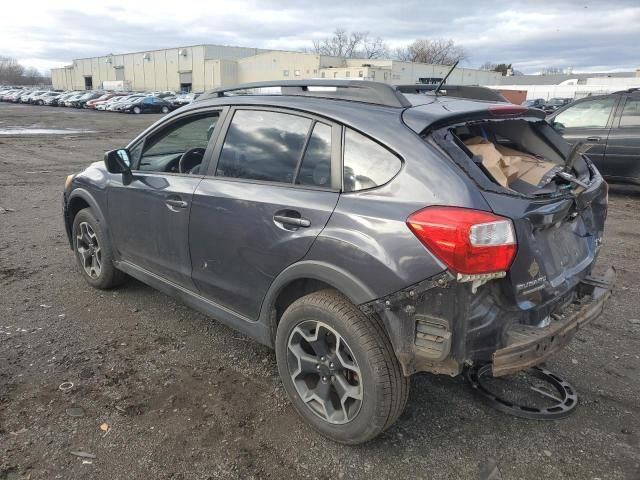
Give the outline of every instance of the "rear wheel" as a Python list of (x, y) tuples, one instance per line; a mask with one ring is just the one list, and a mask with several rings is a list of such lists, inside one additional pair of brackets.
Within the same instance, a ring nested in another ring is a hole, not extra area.
[(74, 219), (72, 233), (74, 251), (79, 266), (85, 280), (92, 286), (99, 289), (108, 289), (121, 284), (125, 277), (124, 273), (116, 269), (113, 263), (112, 248), (104, 231), (90, 209), (86, 208), (78, 212)]
[(142, 110), (141, 111), (140, 107), (136, 106), (133, 108), (133, 112), (136, 114), (140, 114)]
[(404, 376), (385, 331), (378, 319), (367, 317), (345, 297), (332, 289), (310, 294), (297, 300), (285, 311), (278, 326), (276, 338), (276, 353), (279, 372), (288, 395), (299, 414), (317, 431), (337, 442), (348, 444), (357, 444), (370, 440), (391, 426), (403, 411), (409, 392), (409, 378)]
[(164, 112), (165, 114), (169, 112), (169, 108), (167, 106), (163, 106), (161, 110), (163, 114)]

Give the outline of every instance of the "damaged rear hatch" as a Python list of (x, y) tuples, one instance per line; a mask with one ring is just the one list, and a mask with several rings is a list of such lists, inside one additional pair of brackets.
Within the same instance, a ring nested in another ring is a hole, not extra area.
[(607, 185), (592, 164), (581, 154), (584, 149), (571, 152), (571, 148), (544, 120), (544, 112), (506, 103), (472, 101), (460, 99), (422, 96), (410, 99), (419, 105), (404, 111), (403, 118), (405, 123), (459, 166), (477, 184), (494, 214), (512, 219), (517, 239), (517, 252), (505, 279), (501, 280), (502, 290), (515, 310), (527, 313), (519, 318), (520, 323), (541, 326), (548, 324), (550, 315), (576, 299), (576, 286), (590, 274), (600, 247), (607, 210)]

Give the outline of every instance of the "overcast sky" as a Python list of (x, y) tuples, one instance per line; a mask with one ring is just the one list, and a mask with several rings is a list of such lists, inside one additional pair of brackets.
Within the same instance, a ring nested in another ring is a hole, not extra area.
[(69, 0), (30, 0), (26, 2), (5, 2), (2, 6), (0, 34), (0, 54), (18, 58), (23, 64), (42, 69), (63, 66), (76, 58), (206, 43), (293, 50), (311, 46), (311, 40), (327, 37), (336, 27), (369, 32), (374, 36), (381, 36), (391, 48), (406, 44), (417, 38), (450, 38), (462, 45), (469, 57), (464, 66), (477, 67), (486, 61), (513, 63), (515, 68), (526, 73), (535, 73), (548, 66), (573, 67), (574, 71), (634, 70), (640, 66), (640, 0), (573, 1), (569, 0), (533, 1), (342, 0), (297, 1), (289, 0), (254, 1), (250, 0), (222, 0), (165, 2), (154, 0), (97, 2)]

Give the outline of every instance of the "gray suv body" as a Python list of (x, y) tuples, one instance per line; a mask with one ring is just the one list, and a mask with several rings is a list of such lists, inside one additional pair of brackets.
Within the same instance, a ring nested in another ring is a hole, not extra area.
[(563, 168), (571, 149), (544, 121), (542, 111), (507, 104), (430, 94), (403, 94), (394, 87), (372, 82), (314, 81), (250, 85), (226, 91), (213, 91), (156, 122), (122, 149), (106, 153), (105, 159), (68, 178), (64, 194), (64, 223), (85, 279), (100, 289), (120, 284), (124, 272), (274, 348), (284, 386), (298, 412), (317, 430), (339, 442), (356, 443), (368, 440), (390, 426), (401, 413), (407, 398), (409, 375), (419, 371), (456, 375), (467, 365), (492, 362), (495, 377), (536, 365), (567, 344), (577, 329), (601, 313), (615, 276), (610, 268), (604, 279), (591, 276), (601, 243), (607, 206), (607, 186), (589, 159), (579, 156), (565, 172), (534, 191), (501, 186), (461, 140), (478, 132), (491, 139), (551, 160)]

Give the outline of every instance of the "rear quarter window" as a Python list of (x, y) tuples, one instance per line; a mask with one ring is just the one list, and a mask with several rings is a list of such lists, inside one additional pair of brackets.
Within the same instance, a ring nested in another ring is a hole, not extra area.
[(347, 128), (345, 132), (344, 153), (343, 192), (351, 192), (373, 188), (389, 182), (401, 169), (402, 163), (400, 159), (389, 150), (367, 137), (353, 130)]

